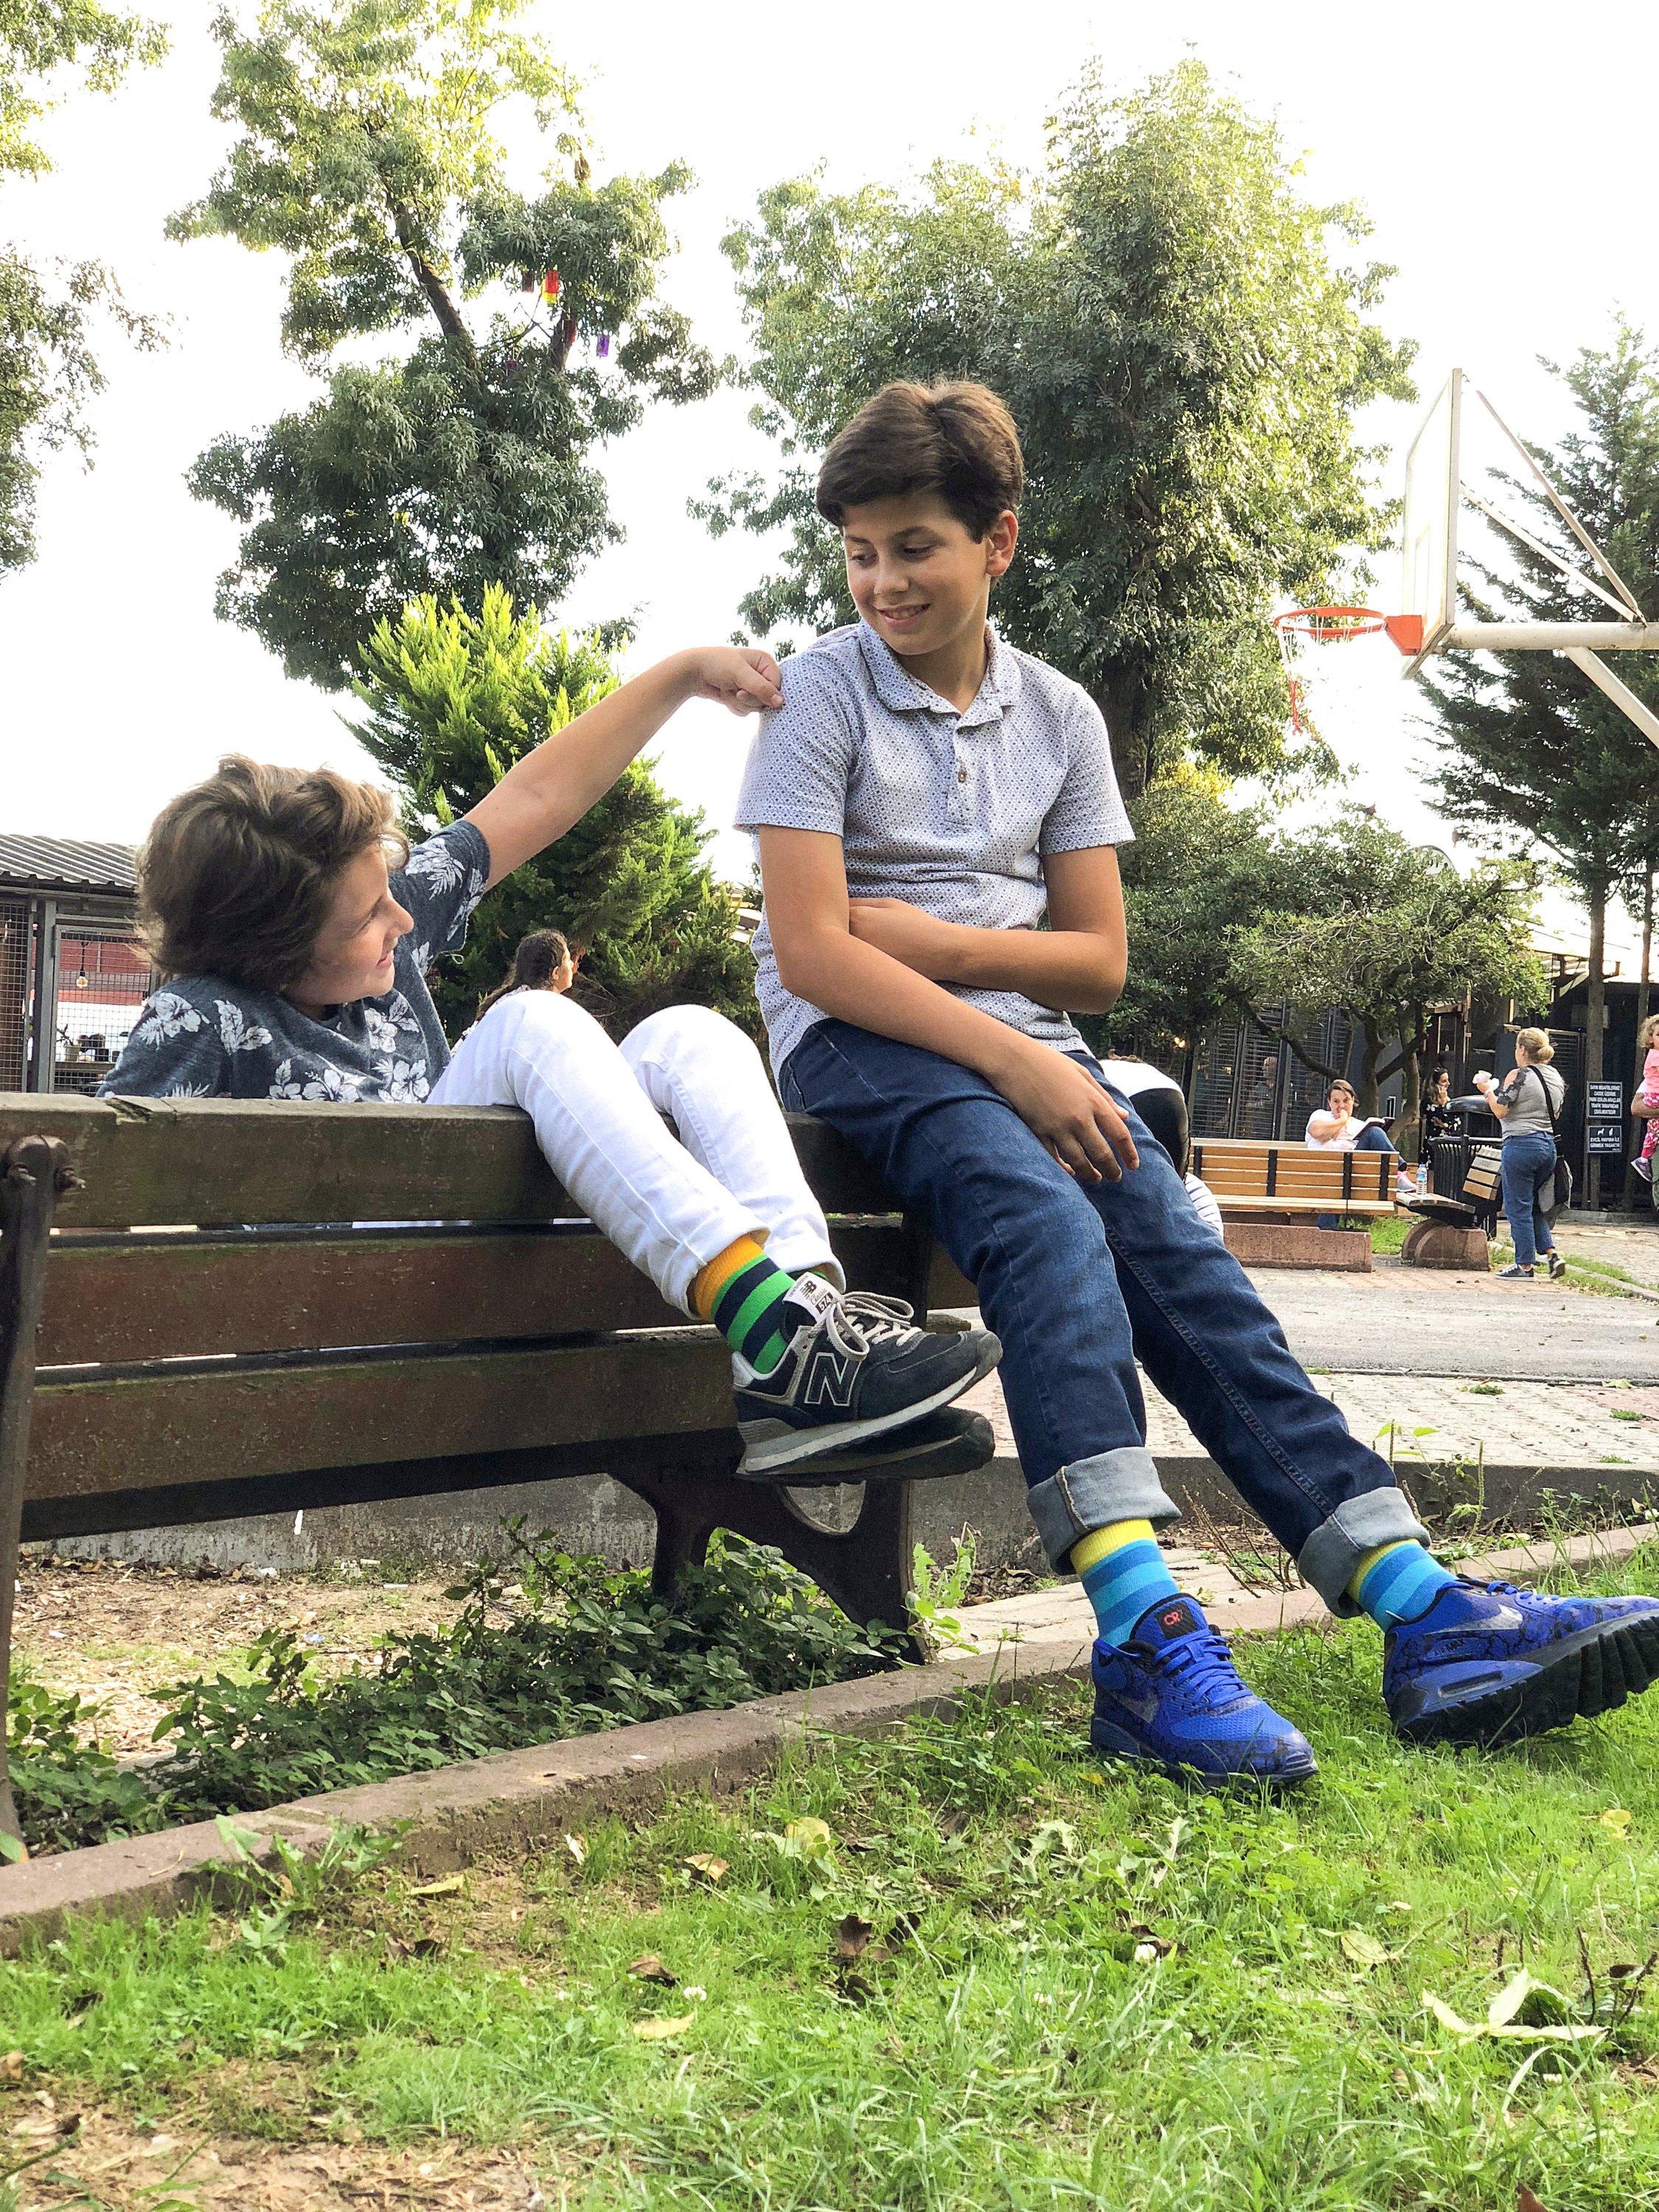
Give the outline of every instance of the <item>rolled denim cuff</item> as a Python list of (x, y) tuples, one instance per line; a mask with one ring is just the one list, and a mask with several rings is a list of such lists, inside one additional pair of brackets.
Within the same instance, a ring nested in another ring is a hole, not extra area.
[(1066, 1572), (1072, 1547), (1085, 1534), (1118, 1521), (1141, 1518), (1158, 1523), (1180, 1519), (1179, 1510), (1164, 1492), (1153, 1457), (1143, 1446), (1120, 1448), (1073, 1463), (1028, 1490), (1028, 1506), (1050, 1563), (1056, 1571)]
[(1334, 1616), (1352, 1617), (1362, 1610), (1348, 1594), (1347, 1586), (1363, 1554), (1381, 1546), (1411, 1540), (1427, 1544), (1430, 1533), (1416, 1518), (1403, 1493), (1391, 1483), (1345, 1501), (1307, 1540), (1296, 1562), (1303, 1580), (1317, 1591)]

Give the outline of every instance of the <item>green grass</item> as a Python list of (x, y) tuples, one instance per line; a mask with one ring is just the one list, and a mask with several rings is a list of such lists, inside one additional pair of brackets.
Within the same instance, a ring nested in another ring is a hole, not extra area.
[[(1316, 1744), (1322, 1779), (1285, 1802), (1206, 1797), (1091, 1759), (1083, 1691), (916, 1725), (884, 1741), (813, 1744), (746, 1799), (686, 1798), (638, 1829), (602, 1822), (568, 1849), (472, 1869), (461, 1892), (422, 1899), (385, 1866), (295, 1911), (73, 1928), (0, 1971), (0, 2047), (25, 2053), (24, 2082), (0, 2097), (0, 2143), (19, 2096), (112, 2101), (137, 2124), (304, 2141), (324, 2136), (526, 2142), (547, 2163), (549, 2199), (575, 2208), (719, 2208), (719, 2212), (1003, 2212), (1109, 2204), (1117, 2212), (1493, 2212), (1526, 2184), (1553, 2212), (1659, 2208), (1659, 2011), (1650, 1999), (1613, 2034), (1582, 2045), (1459, 2039), (1425, 2009), (1427, 1992), (1474, 2021), (1521, 1962), (1581, 2005), (1584, 1955), (1605, 1992), (1609, 1966), (1648, 1957), (1659, 1909), (1659, 1695), (1531, 1746), (1487, 1756), (1406, 1750), (1389, 1734), (1378, 1705), (1379, 1638), (1364, 1624), (1244, 1646), (1244, 1671)], [(873, 1926), (861, 1956), (837, 1960), (837, 1929), (849, 1913)], [(679, 1979), (672, 1989), (629, 1976), (629, 1962), (654, 1951)], [(683, 1863), (696, 1853), (730, 1862), (717, 1887)], [(690, 2021), (659, 2042), (633, 2032), (653, 2017)], [(1618, 1579), (1652, 1587), (1659, 1553)]]

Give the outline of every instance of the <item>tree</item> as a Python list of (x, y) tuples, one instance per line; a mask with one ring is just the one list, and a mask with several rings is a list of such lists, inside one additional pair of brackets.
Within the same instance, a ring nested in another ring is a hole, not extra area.
[(1277, 1031), (1305, 1063), (1334, 1079), (1346, 1069), (1315, 1061), (1289, 1032), (1301, 1019), (1336, 1007), (1363, 1036), (1358, 1104), (1365, 1114), (1376, 1111), (1380, 1079), (1403, 1070), (1402, 1121), (1408, 1127), (1418, 1120), (1422, 1055), (1433, 1009), (1465, 1000), (1518, 999), (1530, 1008), (1541, 1004), (1545, 988), (1541, 968), (1527, 946), (1534, 916), (1537, 871), (1523, 860), (1484, 862), (1465, 877), (1435, 848), (1415, 847), (1361, 807), (1347, 806), (1332, 822), (1276, 843), (1279, 905), (1240, 936), (1233, 951), (1232, 981), (1265, 1027)]
[[(157, 323), (127, 308), (111, 272), (94, 262), (40, 264), (11, 243), (0, 243), (0, 575), (24, 566), (35, 557), (34, 514), (41, 456), (70, 446), (89, 456), (93, 439), (86, 420), (87, 402), (106, 386), (91, 337), (99, 309), (143, 348), (162, 343)], [(0, 0), (0, 175), (38, 175), (50, 169), (50, 159), (33, 133), (49, 107), (48, 81), (63, 70), (78, 70), (89, 90), (112, 92), (132, 64), (154, 63), (166, 50), (161, 27), (85, 0)]]
[[(1602, 1076), (1605, 924), (1608, 898), (1650, 872), (1659, 857), (1659, 753), (1574, 665), (1551, 653), (1536, 653), (1460, 658), (1422, 682), (1436, 711), (1441, 763), (1434, 780), (1441, 808), (1451, 819), (1486, 828), (1524, 850), (1550, 853), (1589, 910), (1589, 939), (1585, 1081)], [(1556, 450), (1531, 449), (1568, 504), (1646, 605), (1659, 604), (1659, 368), (1639, 333), (1621, 323), (1608, 352), (1585, 349), (1559, 374), (1578, 406), (1583, 423)], [(1508, 573), (1480, 572), (1532, 622), (1596, 619), (1600, 611), (1549, 562), (1516, 542)], [(1540, 491), (1510, 482), (1534, 535), (1571, 560), (1583, 557)], [(1649, 704), (1659, 704), (1659, 679), (1645, 654), (1620, 654), (1621, 678)], [(1470, 606), (1490, 620), (1492, 607), (1470, 592)]]
[[(422, 592), (478, 611), (490, 583), (539, 608), (557, 600), (590, 554), (618, 538), (591, 450), (633, 426), (648, 397), (681, 403), (709, 392), (719, 374), (681, 316), (653, 296), (669, 243), (661, 208), (690, 180), (683, 167), (595, 185), (578, 137), (573, 84), (538, 40), (513, 29), (526, 0), (334, 0), (321, 8), (266, 0), (253, 34), (223, 13), (214, 26), (224, 58), (213, 112), (240, 134), (207, 196), (169, 226), (176, 237), (222, 234), (292, 257), (282, 336), (290, 352), (329, 377), (326, 396), (256, 434), (218, 438), (195, 463), (190, 485), (243, 526), (239, 560), (219, 580), (218, 613), (259, 636), (293, 674), (335, 690), (349, 683), (358, 641)], [(559, 175), (533, 200), (509, 189), (495, 112), (512, 98), (528, 100), (544, 129), (562, 116)], [(420, 333), (411, 352), (377, 364), (334, 359), (348, 343)], [(465, 302), (505, 283), (514, 306), (467, 316)], [(546, 271), (561, 278), (556, 300), (541, 306)]]
[[(713, 1006), (757, 1036), (752, 961), (737, 931), (736, 894), (716, 881), (701, 855), (710, 836), (702, 819), (665, 794), (645, 763), (635, 762), (583, 819), (554, 845), (492, 890), (477, 913), (463, 951), (441, 962), (433, 981), (440, 1015), (453, 1031), (473, 1019), (479, 1000), (502, 981), (519, 939), (533, 928), (556, 927), (586, 953), (578, 994), (617, 1037), (659, 1007), (687, 1001)], [(406, 830), (422, 838), (476, 805), (518, 759), (618, 685), (612, 653), (601, 635), (550, 631), (533, 611), (516, 616), (508, 593), (491, 586), (476, 617), (453, 601), (447, 611), (426, 596), (376, 626), (362, 656), (368, 673), (353, 686), (368, 712), (354, 725), (356, 735), (400, 790)]]
[(1184, 1048), (1211, 1024), (1246, 1009), (1232, 972), (1236, 944), (1273, 902), (1273, 854), (1259, 811), (1231, 807), (1215, 772), (1178, 768), (1129, 803), (1135, 841), (1120, 851), (1130, 955), (1125, 993), (1109, 1015), (1079, 1018), (1079, 1026), (1096, 1050), (1112, 1046), (1146, 1053)]
[(788, 533), (781, 564), (742, 605), (753, 631), (850, 620), (837, 548), (811, 507), (817, 456), (859, 404), (894, 377), (969, 376), (1000, 391), (1018, 422), (1029, 465), (1021, 553), (994, 604), (1007, 635), (1081, 682), (1105, 712), (1125, 792), (1139, 793), (1165, 763), (1187, 755), (1235, 775), (1328, 764), (1322, 746), (1289, 747), (1284, 686), (1267, 621), (1277, 602), (1353, 596), (1351, 549), (1378, 546), (1390, 518), (1371, 488), (1379, 452), (1358, 441), (1354, 416), (1373, 397), (1408, 397), (1410, 346), (1391, 341), (1370, 318), (1389, 270), (1344, 265), (1340, 252), (1366, 229), (1356, 210), (1310, 205), (1274, 129), (1217, 90), (1200, 63), (1189, 60), (1127, 98), (1106, 98), (1097, 70), (1086, 73), (1052, 127), (1046, 167), (1029, 179), (988, 162), (934, 165), (916, 190), (830, 194), (811, 177), (777, 185), (726, 241), (755, 350), (745, 380), (761, 396), (751, 418), (779, 443), (781, 474), (720, 479), (697, 511), (716, 533), (735, 526)]

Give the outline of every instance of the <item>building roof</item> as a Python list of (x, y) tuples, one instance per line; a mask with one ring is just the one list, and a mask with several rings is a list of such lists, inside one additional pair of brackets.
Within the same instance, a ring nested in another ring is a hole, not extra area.
[(60, 890), (131, 895), (135, 889), (135, 848), (125, 845), (96, 843), (0, 833), (0, 888), (15, 886), (42, 890)]

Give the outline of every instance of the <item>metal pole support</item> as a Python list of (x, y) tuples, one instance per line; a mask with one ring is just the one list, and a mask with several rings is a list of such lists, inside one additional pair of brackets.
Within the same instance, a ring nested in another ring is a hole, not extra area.
[[(74, 1185), (67, 1148), (60, 1139), (29, 1135), (15, 1141), (0, 1158), (0, 1694), (9, 1688), (10, 1647), (36, 1356), (50, 1232), (58, 1193)], [(21, 1841), (9, 1774), (8, 1727), (0, 1729), (0, 1833)]]

